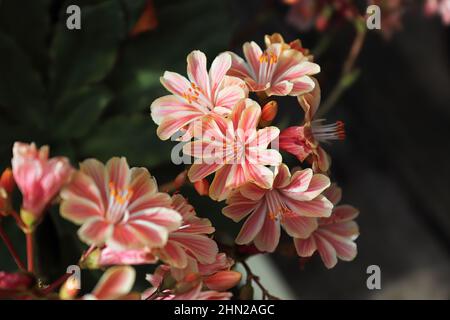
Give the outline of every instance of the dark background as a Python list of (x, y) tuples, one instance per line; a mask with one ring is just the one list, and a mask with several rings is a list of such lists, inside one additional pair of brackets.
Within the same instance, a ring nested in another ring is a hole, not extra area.
[[(158, 25), (154, 30), (132, 37), (128, 34), (144, 9), (145, 1), (108, 0), (100, 1), (0, 0), (0, 164), (2, 168), (10, 165), (12, 143), (16, 140), (51, 145), (51, 154), (68, 156), (75, 163), (89, 156), (104, 161), (115, 155), (127, 156), (130, 165), (147, 166), (161, 184), (169, 181), (184, 169), (170, 163), (171, 142), (158, 141), (156, 128), (149, 115), (149, 106), (154, 99), (166, 93), (158, 80), (166, 69), (185, 74), (186, 55), (195, 48), (204, 51), (211, 62), (215, 55), (226, 50), (240, 51), (243, 42), (253, 40), (262, 45), (264, 33), (280, 32), (288, 40), (301, 38), (305, 47), (315, 48), (324, 36), (330, 36), (330, 46), (316, 58), (322, 69), (319, 79), (325, 99), (336, 82), (355, 33), (353, 27), (344, 21), (338, 21), (324, 33), (315, 30), (299, 31), (286, 24), (287, 6), (278, 1), (174, 0), (154, 1)], [(439, 18), (424, 17), (421, 6), (415, 2), (404, 13), (402, 29), (387, 40), (377, 31), (369, 31), (361, 53), (356, 63), (361, 73), (352, 87), (348, 89), (326, 117), (331, 121), (344, 120), (348, 138), (327, 148), (333, 159), (332, 178), (343, 187), (344, 201), (360, 209), (359, 223), (361, 235), (357, 241), (359, 254), (353, 263), (341, 262), (332, 270), (327, 270), (316, 256), (301, 267), (298, 259), (285, 250), (273, 255), (272, 259), (298, 298), (450, 298), (450, 151), (449, 147), (450, 125), (449, 29), (444, 27)], [(84, 247), (75, 237), (76, 227), (61, 219), (55, 209), (43, 222), (38, 234), (40, 271), (45, 279), (56, 279), (68, 264), (75, 263)], [(201, 216), (209, 217), (220, 232), (219, 237), (234, 237), (240, 227), (221, 216), (220, 206), (206, 198), (199, 198), (189, 186), (181, 191), (187, 194)], [(297, 123), (301, 118), (296, 112), (295, 99), (286, 99), (280, 105), (277, 123)], [(80, 4), (82, 12), (82, 30), (70, 31), (65, 26), (67, 4)], [(379, 265), (382, 273), (382, 290), (371, 291), (366, 288), (366, 267), (373, 264)], [(0, 269), (15, 270), (4, 247), (0, 245)], [(23, 237), (9, 221), (4, 221), (12, 238), (24, 249)], [(150, 270), (139, 267), (142, 274)], [(364, 1), (357, 4), (364, 9)]]

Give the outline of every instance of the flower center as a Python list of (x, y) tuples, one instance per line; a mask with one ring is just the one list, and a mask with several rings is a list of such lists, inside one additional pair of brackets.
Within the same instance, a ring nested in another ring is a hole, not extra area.
[(288, 216), (292, 214), (292, 212), (286, 205), (282, 199), (280, 193), (276, 190), (272, 190), (266, 193), (266, 200), (268, 207), (268, 215), (271, 220), (274, 220), (279, 221)]
[(201, 89), (195, 84), (196, 83), (191, 82), (191, 87), (186, 91), (182, 95), (185, 100), (190, 104), (193, 102), (198, 102), (200, 93), (202, 93)]
[(130, 188), (122, 189), (117, 188), (113, 182), (109, 182), (109, 191), (110, 189), (107, 217), (110, 222), (114, 223), (118, 223), (127, 220), (129, 215), (128, 208), (129, 201), (133, 195), (133, 191)]
[(322, 124), (326, 119), (319, 119), (315, 120), (311, 123), (312, 134), (317, 141), (322, 142), (328, 142), (332, 140), (345, 140), (345, 130), (343, 121), (338, 121), (334, 123), (330, 124)]
[(273, 64), (277, 62), (278, 60), (278, 59), (277, 55), (271, 52), (268, 52), (266, 51), (262, 53), (259, 59), (260, 63), (264, 63), (263, 62), (270, 64)]

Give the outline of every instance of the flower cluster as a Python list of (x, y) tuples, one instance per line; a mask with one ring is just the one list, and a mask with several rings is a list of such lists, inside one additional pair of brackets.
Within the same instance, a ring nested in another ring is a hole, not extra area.
[[(188, 171), (189, 180), (195, 184), (202, 183), (202, 194), (208, 185), (210, 199), (227, 202), (222, 214), (237, 222), (246, 219), (235, 241), (239, 245), (254, 244), (261, 252), (274, 252), (280, 240), (280, 226), (293, 238), (299, 256), (313, 255), (312, 247), (306, 252), (300, 249), (307, 243), (316, 243), (317, 249), (328, 269), (337, 263), (331, 257), (339, 257), (343, 260), (351, 260), (356, 254), (356, 247), (353, 241), (357, 234), (357, 226), (350, 232), (340, 234), (338, 239), (323, 236), (328, 224), (339, 225), (347, 221), (356, 226), (352, 220), (356, 214), (342, 215), (334, 208), (335, 202), (327, 196), (331, 184), (328, 176), (331, 163), (330, 157), (321, 146), (334, 140), (345, 139), (344, 122), (326, 123), (324, 119), (316, 117), (320, 104), (320, 85), (314, 75), (320, 72), (320, 67), (299, 40), (287, 43), (280, 34), (266, 35), (264, 49), (254, 42), (248, 42), (243, 45), (244, 59), (232, 52), (225, 52), (215, 58), (208, 74), (206, 56), (197, 50), (189, 54), (187, 70), (189, 80), (175, 73), (166, 72), (160, 82), (173, 94), (155, 100), (151, 106), (152, 119), (159, 125), (158, 134), (163, 139), (182, 136), (184, 155), (192, 156), (194, 160)], [(273, 96), (295, 96), (305, 118), (299, 125), (282, 129), (272, 125), (278, 109), (278, 103), (273, 100)], [(293, 171), (284, 163), (280, 150), (293, 154), (304, 165), (312, 167)], [(347, 244), (353, 248), (342, 251), (342, 243)], [(209, 185), (207, 178), (214, 175)]]
[[(299, 40), (287, 43), (279, 33), (265, 37), (265, 48), (249, 41), (242, 46), (245, 59), (232, 52), (224, 52), (214, 59), (208, 73), (206, 55), (195, 50), (187, 56), (187, 78), (167, 70), (160, 81), (171, 94), (156, 99), (151, 106), (151, 117), (158, 126), (157, 135), (163, 140), (178, 137), (184, 155), (194, 158), (193, 164), (176, 177), (168, 191), (160, 191), (154, 176), (144, 167), (130, 167), (125, 157), (114, 157), (103, 163), (93, 158), (84, 160), (75, 169), (65, 157), (49, 158), (49, 147), (17, 142), (13, 148), (12, 169), (5, 169), (0, 180), (0, 219), (12, 217), (27, 237), (27, 267), (23, 264), (0, 224), (0, 234), (21, 271), (17, 273), (0, 272), (0, 289), (6, 289), (8, 297), (21, 298), (177, 300), (182, 299), (231, 299), (231, 289), (239, 285), (242, 275), (234, 269), (235, 262), (242, 263), (247, 273), (247, 283), (242, 288), (248, 288), (254, 276), (245, 261), (248, 252), (274, 252), (279, 245), (281, 226), (292, 239), (299, 257), (309, 257), (317, 251), (328, 269), (334, 267), (338, 259), (349, 261), (355, 257), (358, 228), (354, 220), (359, 211), (348, 205), (337, 205), (341, 197), (341, 190), (329, 181), (330, 157), (322, 147), (324, 143), (344, 139), (343, 122), (327, 123), (317, 116), (320, 104), (320, 85), (315, 76), (321, 69)], [(79, 292), (78, 280), (68, 275), (48, 285), (36, 276), (34, 268), (33, 234), (52, 206), (57, 204), (62, 217), (78, 226), (77, 237), (87, 246), (78, 263), (79, 268), (106, 269), (93, 291)], [(209, 218), (200, 217), (191, 203), (177, 190), (188, 178), (200, 195), (208, 195), (212, 200), (225, 202), (222, 214), (236, 222), (245, 220), (233, 245), (219, 242), (214, 235), (216, 230)], [(272, 97), (296, 97), (305, 120), (296, 126), (281, 128), (275, 125), (279, 102)], [(153, 266), (146, 275), (151, 287), (142, 293), (133, 291), (136, 274), (133, 265)], [(15, 211), (12, 199), (16, 184), (22, 195), (21, 210)], [(290, 169), (283, 157), (287, 152), (295, 155), (303, 167), (298, 167), (297, 160)]]

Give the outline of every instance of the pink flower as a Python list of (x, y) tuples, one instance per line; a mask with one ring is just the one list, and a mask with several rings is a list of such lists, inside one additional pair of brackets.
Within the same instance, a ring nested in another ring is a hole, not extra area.
[[(206, 67), (207, 62), (206, 57), (201, 51), (192, 51), (187, 58), (187, 71), (189, 80), (177, 73), (166, 71), (161, 79), (163, 86), (173, 94), (158, 98), (151, 104), (151, 116), (155, 123), (159, 125), (157, 132), (158, 136), (163, 140), (167, 140), (178, 131), (181, 130), (189, 132), (193, 122), (200, 119), (209, 114), (222, 115), (229, 114), (237, 101), (247, 96), (245, 84), (242, 80), (232, 77), (226, 75), (231, 66), (231, 57), (227, 54), (221, 54), (214, 60), (208, 74)], [(184, 138), (189, 139), (189, 134)]]
[(134, 294), (130, 294), (135, 281), (135, 271), (132, 267), (126, 266), (118, 266), (109, 268), (102, 276), (94, 289), (91, 294), (85, 295), (82, 299), (89, 300), (113, 300), (134, 299), (138, 299), (138, 296)]
[(40, 219), (43, 212), (67, 181), (72, 173), (72, 168), (67, 158), (63, 157), (59, 157), (49, 158), (49, 150), (48, 146), (44, 146), (37, 150), (35, 143), (29, 144), (16, 142), (13, 147), (12, 167), (14, 178), (22, 194), (22, 217), (27, 225), (32, 225), (36, 223), (36, 220)]
[(184, 153), (197, 158), (187, 174), (192, 182), (198, 181), (215, 172), (215, 177), (210, 187), (210, 198), (219, 201), (225, 199), (231, 190), (248, 181), (252, 181), (263, 187), (271, 187), (273, 180), (273, 172), (266, 165), (279, 165), (282, 160), (280, 153), (272, 149), (267, 149), (269, 144), (279, 136), (279, 129), (275, 127), (267, 127), (263, 129), (257, 130), (257, 126), (261, 115), (261, 107), (254, 101), (247, 98), (237, 103), (228, 119), (219, 118), (215, 119), (210, 118), (198, 124), (199, 129), (194, 128), (194, 135), (198, 140), (186, 144), (183, 148)]
[[(179, 269), (165, 265), (159, 266), (152, 275), (147, 275), (147, 280), (154, 286), (143, 294), (144, 299), (177, 300), (222, 300), (231, 298), (231, 293), (225, 291), (237, 285), (241, 279), (241, 273), (229, 269), (235, 262), (223, 253), (215, 255), (215, 261), (210, 264), (199, 264), (194, 258), (189, 258), (187, 266), (183, 269)], [(158, 293), (163, 283), (175, 283), (172, 288), (166, 288)]]
[(357, 247), (354, 240), (356, 240), (359, 234), (358, 226), (354, 220), (359, 214), (358, 210), (349, 205), (342, 205), (336, 206), (339, 202), (341, 198), (341, 189), (334, 184), (330, 188), (326, 190), (324, 194), (332, 201), (335, 206), (330, 217), (318, 219), (318, 228), (308, 237), (301, 237), (294, 239), (294, 242), (298, 255), (302, 257), (309, 257), (313, 255), (315, 251), (318, 251), (322, 260), (327, 268), (333, 268), (337, 262), (337, 258), (346, 261), (351, 261), (357, 256)]
[(253, 241), (256, 247), (262, 251), (272, 252), (277, 248), (280, 236), (280, 224), (290, 236), (297, 238), (307, 238), (317, 227), (316, 217), (327, 217), (331, 214), (332, 204), (326, 197), (320, 194), (330, 185), (329, 177), (321, 174), (314, 174), (310, 168), (295, 172), (291, 177), (288, 167), (282, 163), (276, 171), (273, 187), (269, 189), (264, 189), (252, 183), (245, 184), (231, 194), (227, 201), (227, 206), (222, 210), (223, 214), (237, 222), (249, 216), (243, 225), (235, 241), (238, 244), (247, 244)]
[(102, 267), (114, 265), (131, 265), (152, 264), (157, 262), (158, 258), (154, 254), (151, 249), (147, 248), (140, 249), (118, 250), (120, 251), (113, 250), (109, 247), (105, 247), (98, 252), (98, 261), (93, 264), (97, 267)]
[(106, 166), (94, 159), (88, 159), (80, 164), (80, 170), (75, 173), (71, 182), (61, 193), (62, 201), (60, 210), (62, 216), (71, 221), (82, 226), (78, 231), (79, 238), (87, 244), (93, 244), (100, 248), (104, 245), (113, 250), (137, 249), (162, 247), (166, 244), (169, 232), (177, 229), (181, 222), (181, 216), (174, 210), (170, 208), (171, 200), (169, 195), (158, 192), (156, 181), (145, 168), (134, 168), (130, 169), (125, 158), (112, 158), (107, 162)]
[(425, 14), (428, 15), (434, 15), (438, 14), (441, 16), (442, 22), (445, 25), (450, 25), (450, 0), (427, 0), (425, 4)]
[(176, 230), (170, 233), (167, 244), (161, 249), (157, 251), (157, 255), (165, 262), (177, 268), (183, 268), (187, 266), (189, 257), (193, 257), (201, 264), (213, 263), (218, 252), (218, 248), (216, 242), (207, 236), (216, 230), (212, 227), (209, 219), (202, 219), (197, 217), (193, 207), (187, 201), (183, 196), (177, 194), (172, 197), (172, 205), (174, 209), (182, 215), (182, 225)]
[(282, 131), (280, 135), (280, 149), (284, 150), (296, 156), (302, 163), (306, 158), (310, 157), (313, 163), (313, 168), (315, 172), (327, 172), (330, 166), (330, 159), (328, 155), (320, 145), (320, 143), (326, 143), (333, 140), (343, 140), (345, 136), (344, 126), (343, 122), (339, 121), (333, 124), (323, 124), (324, 119), (313, 120), (320, 103), (320, 86), (314, 78), (316, 84), (313, 91), (297, 98), (305, 113), (304, 125), (290, 127)]
[(275, 95), (282, 96), (288, 95), (295, 96), (303, 94), (310, 91), (314, 88), (314, 83), (310, 76), (320, 72), (320, 67), (316, 64), (311, 62), (299, 51), (291, 49), (285, 49), (282, 43), (270, 43), (264, 52), (255, 42), (248, 42), (243, 45), (243, 51), (246, 61), (234, 53), (229, 52), (232, 58), (232, 65), (228, 73), (229, 75), (238, 77), (244, 80), (247, 84), (251, 91), (259, 92), (263, 91), (269, 96)]

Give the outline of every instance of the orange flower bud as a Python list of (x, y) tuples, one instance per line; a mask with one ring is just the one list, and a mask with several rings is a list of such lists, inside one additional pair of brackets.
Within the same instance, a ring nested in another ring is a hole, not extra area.
[(197, 191), (199, 195), (204, 196), (209, 194), (209, 183), (206, 179), (202, 179), (202, 180), (195, 182), (194, 185), (195, 190)]
[(8, 193), (12, 193), (15, 187), (15, 182), (13, 176), (12, 170), (9, 168), (8, 168), (4, 170), (0, 178), (0, 188), (2, 188)]
[(204, 279), (204, 282), (207, 287), (212, 290), (223, 291), (227, 290), (237, 285), (240, 281), (242, 276), (240, 272), (234, 271), (220, 271)]
[(278, 105), (276, 101), (271, 101), (267, 103), (266, 103), (262, 109), (261, 119), (260, 122), (260, 126), (263, 127), (268, 126), (273, 121), (277, 114), (278, 109)]
[(134, 26), (130, 33), (131, 36), (135, 36), (140, 34), (141, 33), (149, 31), (156, 29), (156, 28), (158, 24), (158, 20), (156, 16), (155, 9), (153, 4), (153, 0), (147, 0), (147, 2), (143, 11), (140, 17)]

